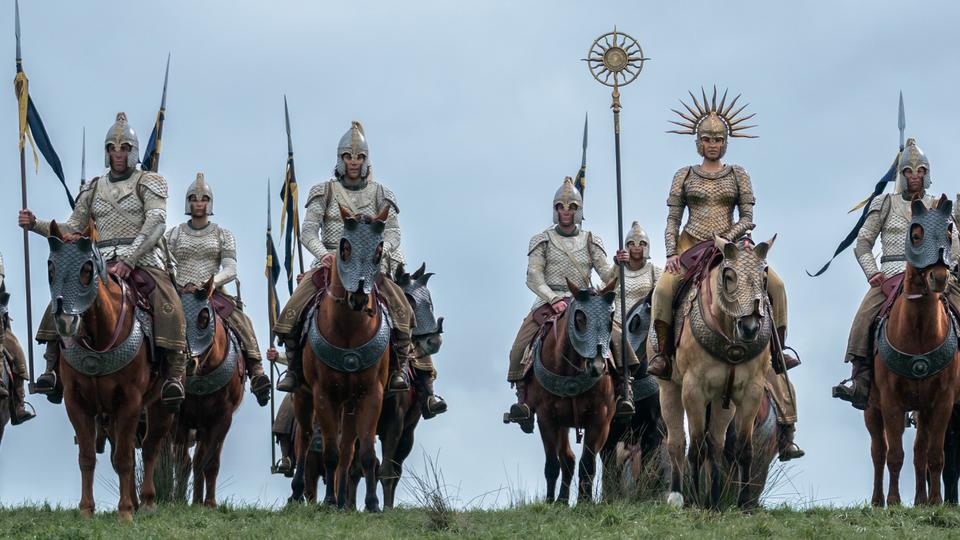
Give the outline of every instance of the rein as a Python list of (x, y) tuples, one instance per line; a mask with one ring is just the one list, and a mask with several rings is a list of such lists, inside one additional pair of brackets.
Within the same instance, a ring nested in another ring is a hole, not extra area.
[[(121, 288), (120, 302), (121, 304), (120, 313), (110, 340), (106, 346), (102, 349), (96, 348), (90, 343), (90, 337), (86, 335), (64, 339), (65, 344), (70, 347), (77, 346), (94, 353), (105, 353), (116, 347), (121, 339), (121, 335), (126, 314), (128, 310), (128, 300), (131, 300), (128, 287), (125, 281), (121, 279), (117, 279)], [(114, 274), (109, 275), (114, 276)]]

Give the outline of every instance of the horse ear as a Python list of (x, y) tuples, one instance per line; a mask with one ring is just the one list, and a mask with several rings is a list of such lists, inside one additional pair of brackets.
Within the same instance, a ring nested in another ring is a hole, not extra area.
[(206, 283), (203, 288), (206, 294), (206, 298), (209, 299), (213, 294), (215, 290), (214, 283), (214, 278), (211, 276)]
[(611, 291), (602, 295), (603, 298), (605, 302), (611, 305), (612, 305), (616, 298), (616, 293), (615, 291)]
[(606, 284), (604, 286), (599, 292), (598, 290), (598, 295), (605, 295), (611, 292), (615, 292), (615, 288), (619, 280), (619, 276), (616, 275)]
[(444, 317), (440, 316), (437, 320), (437, 329), (438, 327), (437, 333), (443, 333), (443, 325)]
[(434, 275), (434, 273), (430, 272), (423, 274), (422, 278), (421, 276), (422, 285), (426, 286), (430, 278), (430, 277)]
[(394, 272), (394, 280), (397, 284), (403, 286), (405, 279), (406, 276), (406, 282), (409, 282), (409, 276), (406, 275), (405, 269), (403, 263), (399, 263), (397, 267)]
[(7, 306), (10, 298), (10, 294), (5, 291), (5, 287), (3, 287), (0, 291), (0, 305)]
[(338, 204), (340, 215), (346, 229), (350, 230), (354, 229), (358, 222), (356, 216), (352, 215), (340, 205)]
[(578, 295), (580, 291), (580, 287), (573, 283), (569, 278), (565, 278), (568, 290), (570, 291), (570, 293), (576, 297)]
[(58, 223), (54, 220), (50, 222), (49, 233), (49, 238), (56, 238), (62, 241), (64, 239), (63, 234)]
[(938, 206), (939, 211), (947, 216), (952, 216), (953, 204), (951, 200), (947, 199), (946, 195), (943, 195)]
[(389, 211), (390, 207), (389, 204), (385, 204), (374, 218), (374, 220), (378, 222), (385, 223), (389, 215)]
[(77, 247), (83, 252), (87, 252), (92, 250), (93, 243), (89, 237), (83, 235), (77, 242)]
[(754, 246), (753, 250), (757, 255), (760, 259), (766, 259), (767, 255), (775, 240), (777, 236), (776, 233), (771, 239), (765, 242), (762, 242)]
[(341, 219), (345, 222), (348, 220), (353, 220), (353, 216), (346, 210), (342, 207), (344, 206), (338, 204), (339, 214), (340, 212)]
[(52, 234), (48, 237), (48, 244), (51, 252), (57, 252), (61, 249), (64, 244), (63, 240), (59, 237)]
[(911, 203), (912, 216), (914, 217), (923, 215), (927, 212), (927, 208), (921, 199), (914, 198)]
[(723, 255), (724, 259), (731, 260), (735, 258), (737, 253), (736, 245), (733, 243), (718, 235), (714, 234), (714, 240), (715, 246)]
[(422, 277), (425, 272), (425, 261), (411, 276), (412, 280), (417, 280), (421, 277)]

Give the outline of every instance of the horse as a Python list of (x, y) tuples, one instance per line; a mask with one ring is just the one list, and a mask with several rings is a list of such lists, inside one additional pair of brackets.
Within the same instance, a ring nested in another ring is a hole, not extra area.
[(65, 236), (53, 221), (49, 238), (48, 278), (52, 301), (50, 308), (62, 343), (60, 368), (67, 414), (75, 430), (83, 489), (78, 509), (83, 517), (91, 518), (95, 510), (93, 491), (98, 416), (107, 418), (107, 430), (111, 437), (112, 463), (119, 477), (118, 517), (122, 521), (132, 521), (134, 509), (139, 508), (136, 492), (134, 466), (135, 439), (141, 410), (147, 407), (148, 429), (143, 445), (143, 481), (140, 494), (145, 508), (154, 508), (156, 492), (153, 477), (157, 445), (169, 430), (173, 417), (160, 402), (160, 388), (165, 375), (150, 361), (150, 337), (152, 333), (152, 318), (139, 305), (131, 286), (110, 272), (95, 244), (95, 231), (89, 230), (82, 235)]
[(651, 304), (649, 295), (628, 310), (627, 321), (623, 329), (630, 347), (634, 350), (641, 365), (638, 375), (632, 382), (635, 413), (629, 420), (613, 420), (607, 440), (601, 451), (601, 461), (603, 468), (603, 499), (617, 498), (624, 493), (619, 488), (621, 484), (618, 480), (623, 474), (623, 449), (629, 448), (631, 455), (642, 456), (655, 456), (662, 443), (665, 431), (659, 402), (659, 387), (654, 376), (646, 373), (647, 358), (646, 342), (650, 327)]
[[(576, 428), (579, 441), (580, 429), (584, 430), (583, 448), (578, 473), (578, 502), (592, 502), (597, 455), (606, 441), (614, 413), (614, 384), (609, 365), (616, 278), (599, 290), (588, 288), (582, 289), (567, 279), (567, 286), (573, 297), (567, 309), (545, 328), (531, 346), (533, 376), (528, 384), (527, 403), (535, 414), (545, 453), (546, 502), (568, 504), (576, 457), (569, 442), (569, 428)], [(556, 494), (556, 483), (562, 472), (560, 489)]]
[[(906, 244), (906, 266), (901, 293), (893, 303), (888, 316), (877, 324), (873, 382), (864, 419), (871, 436), (871, 453), (874, 469), (872, 504), (879, 507), (900, 504), (899, 479), (904, 457), (902, 438), (905, 427), (904, 417), (907, 411), (916, 411), (917, 433), (914, 448), (914, 465), (916, 476), (915, 505), (940, 504), (942, 500), (940, 481), (944, 466), (944, 441), (960, 385), (956, 321), (943, 295), (949, 283), (950, 245), (953, 229), (951, 220), (952, 203), (943, 195), (934, 209), (929, 209), (919, 200), (911, 201), (912, 217)], [(883, 488), (884, 464), (889, 472), (889, 491), (885, 500)]]
[[(769, 368), (771, 356), (769, 344), (773, 330), (766, 286), (766, 257), (776, 237), (752, 246), (745, 240), (737, 243), (715, 236), (713, 257), (718, 263), (696, 280), (680, 308), (674, 334), (677, 341), (675, 369), (670, 381), (660, 381), (660, 403), (667, 430), (667, 444), (672, 470), (667, 502), (675, 506), (683, 506), (682, 484), (685, 466), (689, 460), (694, 502), (700, 501), (700, 472), (709, 458), (710, 505), (715, 508), (719, 506), (721, 491), (721, 445), (730, 423), (734, 422), (736, 437), (734, 455), (739, 474), (738, 508), (749, 508), (758, 504), (759, 494), (751, 483), (754, 449), (753, 440), (754, 422), (764, 397), (765, 369)], [(689, 455), (684, 459), (685, 441), (684, 422), (685, 415), (690, 433)], [(653, 340), (648, 340), (648, 355), (653, 349)]]
[[(9, 359), (4, 348), (0, 346), (0, 384), (7, 389), (7, 395), (0, 398), (0, 443), (2, 443), (3, 436), (6, 426), (11, 419), (13, 403), (14, 384), (17, 384), (12, 364), (11, 366), (12, 359)], [(8, 304), (11, 295), (6, 291), (5, 284), (0, 284), (0, 336), (5, 336), (9, 328)]]
[(215, 290), (212, 277), (203, 287), (193, 292), (180, 292), (187, 324), (187, 340), (190, 357), (198, 360), (187, 377), (185, 386), (186, 398), (182, 404), (176, 421), (175, 448), (180, 463), (190, 463), (187, 449), (191, 429), (196, 431), (196, 447), (192, 461), (193, 479), (192, 502), (210, 508), (216, 508), (216, 484), (224, 442), (232, 423), (233, 416), (243, 400), (244, 381), (243, 360), (238, 340), (211, 301)]
[(955, 404), (953, 409), (944, 440), (944, 456), (945, 460), (943, 472), (944, 494), (944, 502), (953, 505), (958, 505), (958, 489), (960, 482), (960, 405)]
[[(301, 432), (298, 455), (304, 456), (313, 437), (315, 419), (321, 436), (326, 488), (324, 504), (346, 508), (349, 470), (355, 453), (355, 444), (360, 443), (358, 456), (366, 486), (365, 509), (369, 512), (381, 512), (376, 489), (377, 478), (376, 433), (388, 375), (391, 331), (389, 318), (376, 293), (375, 282), (380, 273), (383, 250), (383, 234), (389, 208), (385, 206), (376, 216), (352, 215), (340, 207), (344, 229), (328, 279), (306, 321), (307, 344), (303, 349), (303, 369), (305, 382), (295, 395), (295, 409)], [(304, 495), (309, 502), (316, 500), (319, 469), (313, 460), (305, 461)]]
[[(423, 413), (422, 403), (415, 384), (407, 392), (389, 392), (385, 397), (377, 427), (377, 434), (381, 442), (382, 458), (378, 476), (383, 489), (384, 509), (394, 508), (396, 491), (402, 475), (403, 463), (413, 449), (415, 432)], [(412, 274), (405, 271), (402, 264), (395, 270), (394, 281), (401, 287), (415, 314), (415, 326), (411, 329), (414, 352), (418, 357), (431, 356), (438, 353), (442, 344), (443, 317), (435, 318), (432, 299), (427, 284), (433, 274), (426, 272), (425, 263)], [(348, 496), (348, 507), (355, 508), (356, 489), (362, 472), (356, 459), (351, 470), (351, 487)]]

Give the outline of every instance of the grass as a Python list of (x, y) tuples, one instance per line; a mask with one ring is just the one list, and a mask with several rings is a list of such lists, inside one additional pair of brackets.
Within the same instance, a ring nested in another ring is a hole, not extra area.
[(960, 509), (950, 507), (880, 510), (868, 508), (819, 508), (799, 511), (783, 508), (761, 510), (748, 514), (732, 511), (720, 513), (690, 509), (677, 510), (657, 503), (585, 505), (569, 508), (540, 503), (503, 510), (451, 510), (444, 528), (439, 529), (428, 511), (418, 508), (402, 508), (379, 515), (348, 513), (301, 505), (275, 510), (226, 506), (213, 510), (179, 505), (163, 506), (153, 514), (138, 514), (133, 524), (119, 524), (114, 513), (102, 513), (90, 520), (83, 520), (76, 511), (41, 507), (0, 508), (0, 538), (131, 539), (172, 538), (379, 538), (588, 538), (667, 537), (703, 539), (724, 538), (960, 538)]

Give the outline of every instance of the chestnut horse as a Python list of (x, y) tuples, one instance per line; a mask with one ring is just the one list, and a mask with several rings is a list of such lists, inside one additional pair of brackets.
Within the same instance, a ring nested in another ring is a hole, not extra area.
[[(14, 385), (18, 384), (12, 363), (12, 359), (8, 357), (6, 350), (0, 345), (0, 382), (8, 391), (8, 396), (0, 398), (0, 442), (2, 442), (5, 428), (11, 418), (13, 403), (13, 395), (15, 391)], [(5, 288), (5, 284), (0, 284), (0, 336), (4, 336), (9, 328), (8, 304), (10, 296)]]
[[(871, 438), (871, 452), (874, 468), (873, 506), (900, 505), (899, 478), (904, 458), (902, 438), (905, 427), (904, 414), (916, 410), (917, 432), (914, 448), (914, 465), (916, 477), (915, 505), (940, 504), (942, 500), (940, 480), (944, 465), (944, 439), (957, 396), (960, 379), (956, 323), (943, 296), (949, 283), (950, 246), (953, 229), (951, 219), (952, 203), (943, 195), (935, 208), (928, 210), (921, 200), (912, 201), (912, 220), (906, 243), (906, 269), (901, 292), (891, 308), (888, 318), (879, 323), (876, 334), (877, 352), (874, 361), (874, 382), (864, 416)], [(889, 472), (889, 492), (884, 501), (883, 480), (885, 463)]]
[(95, 510), (93, 487), (96, 458), (97, 416), (106, 416), (112, 443), (112, 463), (119, 477), (118, 517), (122, 521), (131, 521), (138, 504), (135, 485), (134, 458), (135, 439), (141, 412), (146, 406), (148, 431), (143, 444), (143, 481), (141, 495), (145, 508), (155, 507), (154, 468), (158, 443), (169, 432), (172, 416), (159, 401), (160, 385), (165, 376), (151, 365), (148, 339), (151, 320), (138, 308), (132, 289), (108, 270), (88, 230), (85, 236), (64, 236), (54, 221), (50, 228), (48, 271), (52, 302), (51, 307), (57, 331), (63, 342), (60, 365), (66, 410), (76, 434), (82, 483), (82, 492), (79, 508), (82, 516), (91, 517)]
[[(531, 352), (534, 375), (528, 384), (527, 403), (535, 414), (546, 457), (544, 470), (547, 502), (568, 503), (576, 458), (569, 440), (569, 429), (584, 430), (583, 447), (578, 474), (578, 501), (592, 501), (597, 456), (607, 439), (614, 412), (614, 385), (608, 364), (610, 360), (610, 337), (612, 331), (616, 278), (601, 289), (581, 289), (567, 279), (567, 285), (573, 297), (569, 306), (552, 324), (542, 337), (535, 340)], [(555, 500), (556, 481), (562, 472), (561, 485)]]
[[(765, 370), (769, 368), (771, 356), (769, 342), (773, 331), (766, 284), (766, 256), (775, 238), (751, 247), (744, 241), (734, 243), (716, 236), (715, 246), (722, 258), (719, 264), (707, 272), (700, 283), (694, 285), (679, 310), (675, 333), (679, 334), (675, 366), (671, 380), (659, 382), (662, 414), (667, 428), (667, 443), (672, 470), (668, 504), (683, 506), (682, 484), (686, 460), (684, 454), (685, 447), (684, 416), (690, 431), (689, 463), (695, 503), (700, 501), (701, 469), (709, 459), (711, 507), (719, 506), (721, 491), (721, 452), (729, 424), (734, 421), (736, 436), (735, 458), (739, 474), (738, 506), (744, 508), (756, 505), (759, 495), (752, 484), (754, 423), (764, 397)], [(648, 339), (648, 355), (652, 350), (654, 340)]]
[(190, 462), (187, 450), (190, 431), (196, 429), (196, 446), (192, 460), (193, 478), (192, 504), (201, 504), (210, 508), (216, 508), (216, 486), (223, 444), (231, 426), (233, 415), (242, 403), (244, 386), (243, 358), (237, 339), (214, 308), (210, 300), (215, 290), (212, 277), (204, 287), (193, 292), (182, 292), (181, 297), (186, 318), (187, 339), (190, 357), (197, 358), (197, 363), (186, 379), (186, 398), (181, 406), (176, 423), (175, 447), (182, 463)]
[[(335, 262), (330, 268), (329, 281), (321, 291), (318, 302), (309, 315), (306, 326), (307, 344), (303, 346), (302, 361), (305, 383), (295, 394), (295, 409), (301, 432), (298, 455), (304, 456), (313, 437), (315, 421), (322, 437), (323, 466), (326, 486), (325, 503), (343, 508), (347, 507), (349, 471), (355, 452), (355, 445), (359, 443), (359, 461), (364, 473), (366, 492), (365, 507), (368, 512), (381, 512), (376, 487), (377, 479), (376, 432), (388, 374), (390, 349), (390, 327), (386, 311), (377, 297), (375, 283), (379, 276), (383, 250), (383, 234), (389, 208), (385, 206), (375, 217), (352, 215), (340, 207), (344, 228)], [(316, 500), (319, 468), (314, 460), (306, 459), (304, 473), (304, 495), (308, 501)]]

